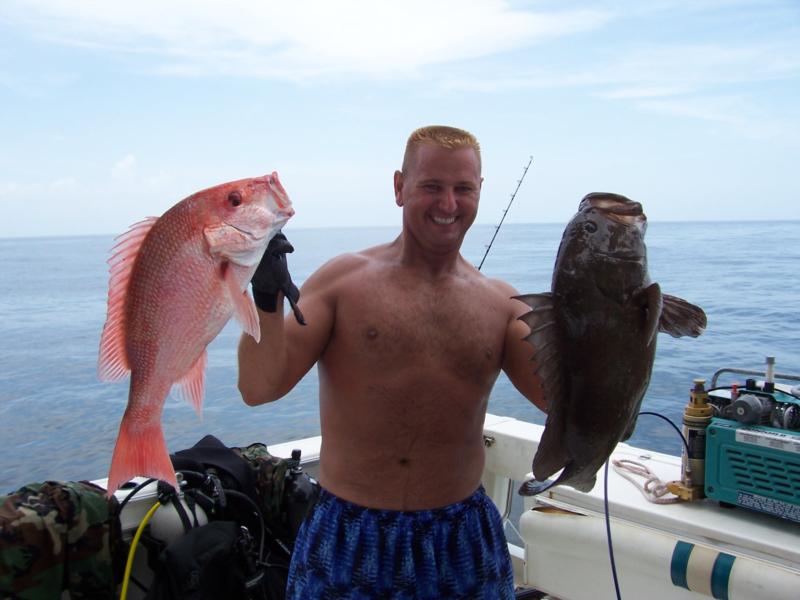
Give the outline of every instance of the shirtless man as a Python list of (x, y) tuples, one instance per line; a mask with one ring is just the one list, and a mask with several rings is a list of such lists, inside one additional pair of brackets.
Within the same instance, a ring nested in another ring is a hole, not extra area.
[[(264, 285), (274, 299), (259, 303), (259, 273), (253, 279), (257, 304), (275, 312), (260, 311), (261, 343), (243, 334), (239, 349), (239, 388), (246, 404), (256, 405), (280, 399), (317, 363), (319, 375), (322, 440), (319, 477), (323, 497), (305, 521), (296, 543), (287, 598), (318, 598), (326, 591), (334, 597), (417, 598), (514, 598), (511, 567), (498, 513), (479, 485), (484, 465), (483, 423), (491, 390), (501, 368), (522, 394), (544, 411), (545, 406), (528, 343), (522, 340), (530, 331), (517, 317), (530, 309), (512, 298), (518, 292), (506, 283), (485, 277), (459, 254), (463, 238), (476, 217), (482, 181), (480, 151), (476, 138), (461, 129), (436, 126), (416, 130), (408, 140), (402, 170), (394, 173), (395, 199), (403, 214), (402, 234), (390, 243), (334, 258), (314, 273), (301, 287), (305, 327), (290, 316), (283, 318), (283, 293)], [(280, 272), (286, 256), (266, 256), (258, 270)], [(285, 271), (283, 288), (294, 304), (298, 296)]]

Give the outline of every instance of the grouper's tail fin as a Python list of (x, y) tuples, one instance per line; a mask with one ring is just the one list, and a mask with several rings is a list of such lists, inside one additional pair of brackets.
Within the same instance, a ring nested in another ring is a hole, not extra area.
[(540, 481), (534, 478), (523, 483), (518, 492), (521, 496), (531, 496), (539, 494), (557, 485), (567, 485), (585, 493), (590, 491), (594, 488), (596, 481), (596, 475), (586, 472), (579, 472), (574, 462), (570, 461), (561, 472), (557, 478)]
[(550, 479), (540, 482), (535, 479), (531, 479), (523, 483), (518, 490), (518, 494), (522, 496), (533, 496), (542, 493), (557, 483), (554, 479)]

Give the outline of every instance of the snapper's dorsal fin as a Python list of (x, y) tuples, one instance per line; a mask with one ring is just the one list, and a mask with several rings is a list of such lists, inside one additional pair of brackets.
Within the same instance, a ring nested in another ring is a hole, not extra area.
[(154, 224), (158, 221), (158, 217), (149, 217), (130, 227), (128, 231), (116, 238), (116, 244), (112, 247), (111, 256), (107, 262), (110, 268), (107, 309), (107, 317), (101, 337), (98, 364), (98, 378), (103, 381), (117, 381), (126, 376), (130, 370), (125, 348), (125, 303), (132, 269), (144, 239)]

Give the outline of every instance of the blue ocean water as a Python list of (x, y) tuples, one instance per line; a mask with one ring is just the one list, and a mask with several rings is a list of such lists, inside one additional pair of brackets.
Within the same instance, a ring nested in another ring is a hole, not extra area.
[[(0, 239), (0, 494), (29, 482), (50, 479), (80, 479), (105, 477), (127, 396), (128, 382), (100, 383), (95, 375), (99, 338), (106, 315), (107, 257), (114, 240), (110, 237)], [(776, 356), (778, 372), (800, 373), (800, 242), (800, 222), (710, 223), (650, 223), (647, 236), (651, 278), (667, 292), (702, 306), (708, 315), (708, 330), (698, 339), (676, 339), (660, 334), (652, 380), (643, 406), (679, 422), (693, 377), (709, 377), (720, 367), (763, 369), (765, 355)], [(236, 349), (239, 327), (231, 322), (210, 346), (204, 415), (201, 421), (190, 407), (172, 396), (167, 401), (162, 422), (170, 451), (189, 447), (208, 432), (232, 446), (260, 441), (270, 444), (319, 434), (315, 369), (285, 398), (272, 404), (254, 408), (243, 405), (236, 388)], [(563, 224), (507, 224), (502, 227), (481, 271), (490, 276), (507, 280), (521, 292), (548, 291)], [(400, 231), (394, 228), (286, 230), (297, 251), (289, 257), (293, 277), (299, 283), (332, 256), (390, 240)], [(545, 417), (516, 392), (502, 374), (490, 402), (489, 411), (543, 424)], [(678, 455), (680, 440), (662, 420), (643, 416), (630, 443)], [(463, 254), (477, 266), (495, 228), (476, 225), (466, 238)]]

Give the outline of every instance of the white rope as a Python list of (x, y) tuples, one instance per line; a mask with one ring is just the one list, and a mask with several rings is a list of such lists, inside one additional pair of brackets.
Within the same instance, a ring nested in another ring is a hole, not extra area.
[[(667, 484), (662, 481), (644, 465), (635, 461), (628, 459), (613, 459), (612, 465), (617, 473), (635, 485), (647, 500), (652, 503), (661, 504), (669, 504), (679, 502), (680, 499), (676, 496), (664, 498), (666, 494), (670, 493), (667, 487)], [(644, 478), (643, 484), (636, 480), (633, 476), (638, 476)]]

